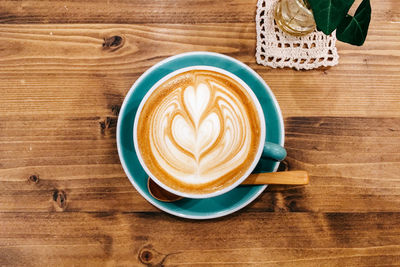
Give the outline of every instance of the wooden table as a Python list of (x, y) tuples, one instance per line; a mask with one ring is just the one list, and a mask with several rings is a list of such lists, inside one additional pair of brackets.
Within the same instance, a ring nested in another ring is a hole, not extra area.
[[(0, 2), (0, 265), (126, 266), (194, 265), (325, 266), (384, 266), (400, 264), (400, 6), (397, 0), (372, 0), (373, 14), (369, 35), (363, 48), (339, 43), (340, 65), (309, 71), (268, 68), (255, 64), (255, 0), (206, 1), (168, 0), (114, 1), (110, 0), (20, 1), (5, 0)], [(270, 186), (265, 193), (242, 211), (220, 219), (205, 221), (184, 220), (161, 212), (142, 198), (131, 185), (121, 167), (117, 153), (115, 134), (118, 113), (125, 95), (134, 81), (150, 66), (171, 55), (194, 50), (214, 51), (232, 56), (244, 62), (257, 71), (271, 87), (281, 106), (285, 120), (289, 169), (306, 169), (311, 175), (309, 186)]]

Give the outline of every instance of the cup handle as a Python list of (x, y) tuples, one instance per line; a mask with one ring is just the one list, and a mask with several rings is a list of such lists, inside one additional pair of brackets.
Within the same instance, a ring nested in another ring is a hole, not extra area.
[(262, 154), (263, 159), (264, 158), (268, 158), (272, 159), (276, 161), (282, 161), (287, 155), (286, 149), (277, 144), (269, 142), (265, 142), (264, 147)]

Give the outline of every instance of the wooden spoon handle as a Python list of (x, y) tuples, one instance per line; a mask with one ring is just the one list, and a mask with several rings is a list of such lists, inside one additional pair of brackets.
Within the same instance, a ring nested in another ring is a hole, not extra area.
[(242, 182), (242, 185), (252, 185), (271, 184), (294, 185), (305, 185), (309, 183), (309, 177), (307, 171), (286, 171), (282, 172), (277, 172), (265, 173), (251, 174), (246, 180)]

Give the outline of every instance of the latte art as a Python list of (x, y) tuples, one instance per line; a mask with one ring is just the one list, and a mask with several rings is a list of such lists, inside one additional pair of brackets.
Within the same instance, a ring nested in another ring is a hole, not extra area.
[(237, 97), (218, 84), (211, 81), (207, 84), (201, 83), (191, 86), (179, 88), (165, 98), (164, 103), (155, 108), (150, 135), (151, 150), (161, 167), (169, 174), (186, 183), (199, 184), (210, 182), (224, 175), (231, 170), (232, 166), (239, 165), (246, 159), (251, 139), (251, 131), (249, 123), (245, 118), (246, 111), (244, 106)]
[(259, 120), (257, 116), (257, 111), (248, 94), (242, 86), (231, 78), (222, 74), (210, 71), (194, 70), (179, 74), (163, 83), (152, 94), (144, 106), (138, 121), (138, 144), (142, 157), (152, 174), (165, 184), (179, 191), (194, 192), (212, 191), (230, 184), (240, 177), (254, 158), (259, 142)]

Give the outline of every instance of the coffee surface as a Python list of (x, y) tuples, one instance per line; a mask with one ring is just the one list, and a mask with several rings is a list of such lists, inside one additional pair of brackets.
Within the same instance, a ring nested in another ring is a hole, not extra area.
[(178, 191), (197, 194), (211, 193), (230, 185), (242, 176), (252, 164), (256, 156), (260, 141), (260, 123), (257, 110), (250, 95), (240, 83), (228, 76), (217, 72), (206, 70), (191, 70), (176, 75), (161, 84), (150, 96), (144, 105), (138, 121), (137, 132), (138, 148), (145, 164), (152, 174), (163, 183)]

